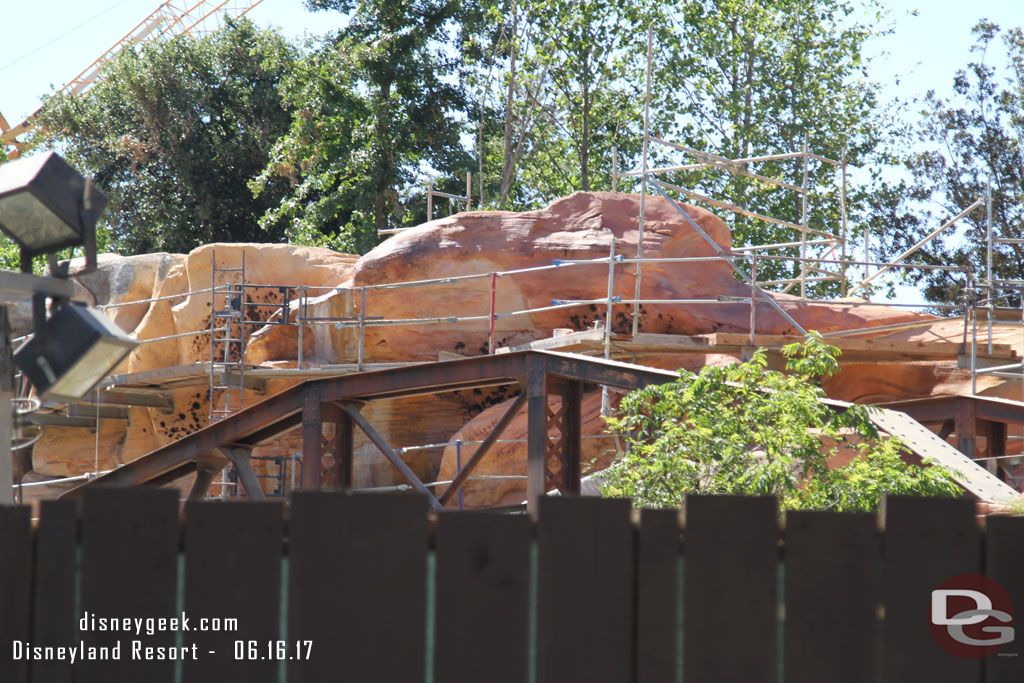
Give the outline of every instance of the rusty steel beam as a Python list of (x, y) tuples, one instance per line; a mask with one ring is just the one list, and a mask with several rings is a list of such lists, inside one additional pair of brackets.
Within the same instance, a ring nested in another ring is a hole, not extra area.
[(353, 485), (354, 451), (354, 427), (352, 419), (345, 411), (341, 411), (335, 422), (334, 454), (336, 465), (335, 486), (341, 489), (351, 489)]
[(548, 444), (547, 431), (547, 402), (545, 357), (541, 355), (532, 355), (528, 358), (526, 384), (528, 425), (527, 446), (527, 511), (532, 517), (537, 518), (540, 498), (544, 496), (546, 488), (546, 460)]
[(242, 439), (273, 423), (286, 419), (290, 414), (301, 410), (304, 386), (299, 385), (289, 388), (278, 394), (246, 408), (242, 411), (153, 451), (92, 481), (65, 492), (61, 497), (77, 497), (83, 488), (91, 488), (99, 486), (133, 486), (145, 483), (187, 462), (195, 460), (207, 451), (214, 450), (227, 443), (240, 443)]
[(263, 502), (266, 498), (258, 479), (251, 465), (250, 449), (236, 446), (230, 446), (217, 449), (231, 460), (239, 475), (239, 480), (249, 497), (254, 501)]
[(302, 480), (302, 488), (306, 490), (318, 490), (320, 486), (322, 443), (322, 422), (320, 412), (321, 404), (319, 386), (312, 386), (307, 388), (302, 415), (303, 457)]
[(158, 476), (145, 481), (144, 485), (156, 488), (168, 484), (172, 483), (196, 471), (198, 467), (194, 461), (190, 461), (184, 463), (173, 469), (167, 471)]
[(372, 427), (361, 413), (357, 404), (342, 403), (338, 406), (347, 413), (355, 424), (363, 431), (370, 440), (402, 475), (405, 480), (417, 491), (426, 495), (428, 501), (435, 510), (442, 511), (443, 507), (431, 492), (377, 431)]
[(203, 464), (205, 465), (197, 465), (197, 471), (195, 480), (188, 496), (188, 500), (204, 500), (207, 496), (211, 485), (214, 479), (222, 469)]
[(546, 374), (629, 390), (637, 389), (652, 384), (663, 384), (678, 379), (678, 372), (648, 367), (627, 363), (552, 351), (536, 351), (544, 356)]
[(561, 455), (564, 459), (567, 472), (567, 493), (579, 496), (581, 488), (581, 458), (582, 450), (581, 446), (582, 426), (582, 381), (568, 381), (562, 386), (561, 395), (563, 408), (562, 426), (564, 438), (564, 451)]
[(461, 470), (456, 475), (442, 494), (439, 499), (442, 505), (448, 503), (497, 441), (505, 429), (526, 403), (527, 395), (525, 391), (517, 396), (513, 402)]
[[(112, 485), (131, 486), (150, 481), (200, 457), (204, 453), (228, 444), (252, 446), (303, 424), (303, 429), (313, 434), (312, 407), (307, 406), (307, 396), (317, 395), (320, 402), (314, 412), (320, 412), (323, 402), (360, 401), (426, 394), (522, 381), (531, 371), (543, 387), (545, 372), (574, 380), (604, 384), (625, 389), (634, 389), (648, 384), (672, 381), (677, 375), (673, 372), (613, 361), (548, 351), (529, 350), (308, 380), (248, 407), (231, 416), (151, 452), (113, 471), (64, 494), (73, 497), (83, 487)], [(534, 494), (543, 493), (543, 460), (541, 456), (540, 464), (532, 463), (542, 477), (532, 485)], [(303, 469), (307, 480), (317, 471), (306, 463)], [(546, 434), (534, 438), (546, 440)], [(543, 402), (536, 395), (535, 402)], [(538, 472), (531, 470), (535, 479)]]

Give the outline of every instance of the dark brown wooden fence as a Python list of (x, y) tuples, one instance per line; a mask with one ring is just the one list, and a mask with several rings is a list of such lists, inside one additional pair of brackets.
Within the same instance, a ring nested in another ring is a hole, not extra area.
[[(674, 511), (645, 511), (634, 517), (623, 500), (545, 498), (536, 524), (525, 516), (445, 512), (433, 524), (425, 501), (417, 495), (298, 493), (289, 508), (273, 503), (189, 503), (182, 520), (173, 490), (91, 490), (78, 513), (74, 503), (44, 502), (35, 528), (27, 508), (0, 508), (0, 683), (336, 682), (595, 683), (688, 683), (995, 682), (1024, 680), (1024, 635), (987, 659), (959, 659), (945, 653), (928, 633), (930, 591), (958, 573), (983, 572), (1004, 585), (1018, 609), (1024, 609), (1024, 518), (995, 518), (980, 527), (967, 500), (890, 499), (884, 520), (872, 515), (790, 512), (781, 531), (773, 499), (694, 496), (688, 500), (684, 527)], [(185, 611), (193, 631), (146, 634), (79, 630), (81, 617), (169, 617)], [(121, 661), (78, 662), (14, 659), (13, 641), (39, 646), (111, 647), (122, 642)], [(133, 661), (132, 640), (148, 647), (196, 646), (198, 661)], [(236, 618), (236, 631), (196, 631), (199, 618)]]

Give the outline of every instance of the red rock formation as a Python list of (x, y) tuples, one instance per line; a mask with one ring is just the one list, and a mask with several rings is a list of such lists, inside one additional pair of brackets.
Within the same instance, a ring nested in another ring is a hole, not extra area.
[[(616, 254), (635, 255), (638, 237), (638, 195), (578, 192), (542, 210), (527, 212), (468, 212), (436, 220), (395, 235), (361, 258), (292, 245), (208, 245), (189, 254), (106, 258), (101, 273), (90, 276), (98, 303), (121, 303), (162, 296), (174, 298), (115, 309), (115, 321), (143, 341), (193, 331), (198, 335), (143, 344), (121, 370), (134, 373), (209, 361), (210, 292), (211, 274), (211, 252), (216, 249), (218, 267), (238, 267), (246, 253), (247, 283), (267, 284), (267, 288), (247, 289), (247, 303), (273, 304), (248, 312), (252, 323), (281, 317), (279, 285), (310, 287), (308, 315), (321, 318), (351, 317), (360, 313), (361, 287), (552, 266), (553, 261), (607, 257), (614, 237)], [(476, 315), (478, 319), (366, 327), (363, 360), (373, 362), (436, 360), (441, 352), (475, 355), (487, 352), (491, 278), (487, 276), (408, 288), (367, 290), (365, 314), (392, 320)], [(128, 422), (105, 419), (97, 436), (82, 429), (49, 428), (33, 452), (33, 466), (40, 475), (60, 476), (92, 470), (97, 453), (101, 469), (127, 461), (207, 424), (207, 388), (201, 383), (173, 390), (174, 411), (133, 408)], [(604, 304), (507, 315), (550, 306), (551, 299), (596, 300), (607, 297), (608, 264), (593, 264), (500, 275), (497, 281), (497, 343), (507, 346), (550, 336), (555, 328), (585, 329), (604, 317)], [(395, 447), (479, 438), (502, 411), (501, 397), (456, 394), (374, 403), (366, 413)], [(830, 395), (853, 400), (893, 399), (963, 391), (970, 379), (950, 363), (874, 363), (846, 362), (843, 373), (827, 384)], [(750, 296), (748, 286), (736, 280), (728, 263), (714, 261), (645, 264), (642, 279), (644, 299), (697, 299)], [(689, 335), (748, 331), (750, 307), (745, 303), (643, 305), (639, 322), (640, 331)], [(802, 327), (824, 332), (878, 326), (930, 317), (881, 305), (859, 305), (859, 301), (814, 304), (786, 294), (775, 298)], [(717, 251), (666, 200), (647, 197), (643, 249), (646, 257), (713, 257)], [(302, 329), (303, 359), (311, 364), (352, 363), (358, 358), (359, 336), (356, 326), (320, 324)], [(298, 327), (251, 325), (245, 361), (265, 367), (296, 368), (299, 344)], [(448, 479), (454, 471), (453, 447), (406, 455), (421, 477)], [(962, 322), (938, 321), (927, 327), (873, 335), (895, 340), (962, 340)], [(479, 472), (523, 474), (524, 446), (500, 445)], [(355, 482), (364, 486), (397, 483), (397, 477), (379, 455), (360, 457)], [(726, 224), (704, 209), (686, 206), (687, 214), (724, 250), (732, 242)], [(662, 354), (641, 360), (660, 367), (698, 367), (705, 362), (730, 362), (728, 355)], [(764, 301), (756, 306), (758, 334), (787, 334), (795, 328)], [(615, 268), (615, 294), (632, 300), (635, 288), (635, 265), (622, 263)], [(471, 484), (467, 491), (480, 490), (489, 502), (521, 498), (515, 486)], [(256, 455), (288, 455), (299, 450), (295, 436), (258, 448)], [(586, 434), (596, 436), (601, 428), (595, 395), (586, 397)], [(612, 312), (613, 330), (624, 332), (631, 328), (632, 305), (617, 305)], [(605, 458), (604, 439), (588, 439), (584, 460)], [(990, 377), (980, 387), (1004, 395), (1021, 389)], [(268, 382), (267, 393), (277, 392), (298, 380), (283, 378)], [(293, 288), (289, 317), (293, 320), (299, 303)], [(526, 434), (518, 420), (509, 429), (508, 435)], [(995, 341), (1021, 344), (1008, 331)], [(247, 391), (246, 403), (262, 397)], [(360, 439), (356, 453), (370, 448)]]

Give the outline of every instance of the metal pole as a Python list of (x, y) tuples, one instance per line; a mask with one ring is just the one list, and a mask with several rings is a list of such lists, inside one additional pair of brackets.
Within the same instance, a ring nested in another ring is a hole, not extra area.
[[(646, 85), (644, 107), (642, 166), (640, 208), (638, 223), (637, 259), (643, 259), (643, 247), (645, 212), (645, 199), (648, 189), (647, 171), (648, 167), (649, 143), (649, 120), (651, 97), (651, 85), (653, 34), (651, 25), (648, 25), (647, 37)], [(642, 275), (642, 263), (638, 262), (636, 266), (636, 276), (632, 330), (633, 336), (639, 332), (639, 301), (641, 297)]]
[[(802, 260), (807, 258), (808, 198), (808, 172), (809, 168), (808, 157), (808, 136), (806, 132), (804, 138), (802, 159), (803, 165), (801, 203), (801, 225), (803, 229), (801, 232), (801, 247), (800, 254)], [(806, 277), (808, 270), (806, 262), (803, 260), (800, 273), (800, 294), (801, 298), (806, 298), (807, 294), (806, 289)]]
[[(864, 281), (866, 282), (871, 279), (869, 268), (870, 264), (869, 248), (870, 242), (870, 224), (865, 222), (864, 227)], [(870, 293), (866, 288), (863, 295), (863, 296), (866, 301), (870, 301)]]
[(299, 286), (299, 309), (297, 314), (298, 334), (297, 365), (298, 369), (302, 369), (303, 365), (303, 341), (304, 331), (303, 320), (306, 314), (305, 307), (306, 296), (305, 293), (305, 286)]
[(365, 319), (366, 301), (366, 291), (365, 286), (360, 287), (361, 301), (359, 315), (359, 343), (357, 353), (357, 371), (361, 371), (364, 358)]
[(841, 171), (842, 180), (840, 201), (841, 215), (841, 233), (842, 237), (841, 250), (842, 271), (841, 288), (841, 293), (842, 297), (846, 297), (848, 288), (846, 259), (847, 257), (847, 244), (848, 234), (847, 211), (846, 201), (847, 195), (847, 165), (846, 158), (847, 152), (844, 144)]
[[(604, 336), (604, 359), (610, 359), (610, 345), (612, 314), (614, 291), (614, 277), (615, 255), (616, 240), (613, 235), (611, 239), (609, 261), (609, 267), (607, 297), (606, 314)], [(608, 386), (602, 386), (602, 396), (601, 415), (608, 415), (610, 408), (608, 390)], [(634, 316), (634, 325), (637, 319)]]
[(471, 197), (472, 193), (472, 173), (467, 171), (466, 180), (466, 212), (471, 211), (472, 205), (472, 201)]
[(426, 219), (428, 222), (432, 220), (433, 208), (433, 187), (432, 182), (428, 184), (427, 193), (427, 215)]
[(993, 319), (994, 299), (996, 292), (993, 276), (993, 231), (991, 179), (988, 179), (986, 195), (986, 222), (987, 244), (987, 274), (989, 289), (988, 303), (986, 307), (987, 319), (987, 330), (988, 334), (987, 349), (990, 356), (992, 353)]
[(971, 392), (973, 396), (977, 394), (977, 311), (975, 301), (976, 297), (972, 297), (971, 306), (972, 328), (971, 363)]
[(750, 298), (749, 344), (751, 347), (755, 346), (756, 316), (756, 298), (757, 276), (757, 256), (755, 253), (752, 257), (751, 271)]
[[(461, 447), (462, 443), (461, 440), (456, 440), (456, 448), (457, 470), (457, 476), (461, 471), (462, 467), (461, 460)], [(458, 509), (463, 510), (463, 494), (462, 487), (459, 487), (458, 494)]]
[(495, 351), (495, 331), (496, 309), (496, 292), (497, 272), (491, 272), (491, 292), (490, 303), (489, 330), (488, 355), (493, 355)]
[(617, 154), (617, 146), (613, 145), (612, 150), (611, 186), (612, 192), (617, 192), (617, 187), (618, 161)]
[(14, 478), (13, 453), (11, 449), (13, 426), (13, 418), (11, 400), (13, 396), (13, 360), (11, 356), (10, 331), (7, 306), (0, 306), (0, 333), (2, 337), (0, 349), (0, 505), (14, 505), (14, 491), (13, 484)]

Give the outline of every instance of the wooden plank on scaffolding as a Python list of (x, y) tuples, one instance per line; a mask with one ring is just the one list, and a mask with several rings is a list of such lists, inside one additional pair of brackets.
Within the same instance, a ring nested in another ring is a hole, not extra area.
[[(177, 616), (177, 576), (179, 537), (178, 490), (95, 488), (84, 491), (82, 522), (81, 561), (81, 610), (97, 618), (172, 618)], [(80, 630), (80, 637), (86, 647), (111, 648), (120, 647), (120, 660), (85, 660), (76, 664), (76, 682), (81, 683), (173, 683), (175, 662), (170, 660), (154, 661), (145, 659), (146, 651), (139, 649), (140, 659), (133, 658), (133, 647), (171, 648), (175, 645), (176, 633), (172, 631), (136, 634), (119, 631)]]
[[(237, 619), (238, 630), (226, 628), (184, 634), (183, 646), (196, 644), (199, 656), (197, 661), (183, 661), (183, 679), (192, 683), (220, 683), (229, 679), (251, 683), (276, 683), (278, 679), (277, 652), (269, 644), (280, 639), (280, 598), (283, 545), (283, 517), (280, 503), (228, 502), (191, 502), (186, 505), (184, 537), (185, 559), (185, 612), (193, 623), (199, 619)], [(304, 654), (306, 650), (289, 641), (285, 651), (288, 657)], [(235, 642), (241, 638), (245, 644), (243, 659), (236, 659)], [(258, 643), (254, 653), (247, 647), (250, 642)]]
[[(42, 501), (40, 505), (40, 517), (36, 534), (33, 595), (33, 627), (31, 640), (34, 646), (49, 647), (66, 647), (75, 641), (76, 629), (75, 596), (76, 553), (78, 524), (77, 505), (74, 501)], [(50, 683), (71, 683), (73, 666), (70, 661), (53, 658), (32, 661), (32, 677), (34, 681)]]
[(13, 658), (14, 642), (26, 643), (30, 641), (30, 593), (31, 541), (30, 506), (0, 506), (0, 546), (3, 550), (0, 560), (0, 649), (0, 681), (15, 683), (25, 683), (28, 679), (27, 660)]
[(630, 521), (630, 502), (622, 499), (541, 497), (539, 508), (538, 542), (539, 564), (538, 576), (537, 683), (562, 683), (566, 681), (587, 681), (591, 683), (618, 683), (631, 680), (633, 672), (634, 529)]
[(679, 568), (681, 532), (678, 510), (642, 510), (637, 536), (636, 559), (636, 683), (675, 683), (677, 676), (678, 649), (677, 644), (677, 622), (679, 599)]
[(313, 641), (312, 658), (289, 661), (288, 680), (305, 682), (346, 680), (355, 681), (423, 681), (425, 676), (426, 578), (428, 543), (428, 503), (420, 494), (321, 492), (304, 492), (294, 494), (289, 527), (288, 641)]
[(770, 497), (708, 496), (687, 496), (684, 539), (685, 557), (684, 588), (684, 681), (743, 681), (747, 683), (776, 683), (776, 669), (778, 525), (775, 499)]
[(961, 659), (943, 651), (933, 638), (929, 628), (931, 592), (958, 574), (979, 572), (981, 553), (979, 530), (975, 518), (975, 504), (970, 500), (891, 497), (886, 500), (884, 513), (885, 607), (883, 673), (885, 681), (928, 681), (932, 683), (968, 683), (981, 680), (981, 665), (978, 659)]
[[(896, 341), (867, 338), (826, 337), (824, 341), (841, 349), (844, 356), (869, 354), (880, 361), (895, 359), (944, 359), (955, 360), (962, 351), (961, 343), (929, 340), (915, 341)], [(792, 335), (755, 335), (755, 346), (771, 348), (804, 341), (803, 337)], [(719, 347), (730, 347), (749, 346), (749, 334), (715, 333), (715, 345)], [(1011, 344), (993, 344), (993, 355), (1011, 357), (1015, 354)]]
[(786, 513), (785, 536), (785, 610), (784, 663), (786, 683), (819, 683), (826, 680), (832, 683), (856, 683), (880, 680), (881, 666), (877, 645), (880, 628), (877, 611), (881, 596), (881, 539), (875, 515), (866, 513), (848, 514), (814, 511), (792, 511)]
[[(1021, 615), (1024, 611), (1024, 529), (1024, 517), (989, 516), (986, 521), (985, 554), (985, 575), (1000, 583), (1009, 594), (1010, 602), (1015, 609), (1016, 641), (1005, 646), (999, 651), (1008, 654), (1018, 650), (1021, 639)], [(1020, 655), (1001, 656), (997, 653), (984, 659), (986, 683), (1018, 683), (1024, 674), (1024, 662)]]
[(527, 680), (529, 617), (531, 523), (527, 517), (468, 512), (444, 512), (438, 519), (436, 534), (436, 560), (435, 683), (522, 683)]

